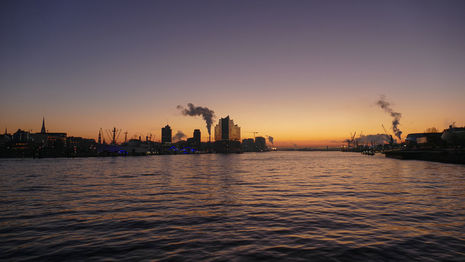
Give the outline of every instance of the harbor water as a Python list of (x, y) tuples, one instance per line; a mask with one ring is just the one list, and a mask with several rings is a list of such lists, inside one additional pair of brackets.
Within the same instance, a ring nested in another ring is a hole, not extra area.
[(134, 157), (31, 159), (0, 159), (0, 261), (51, 261), (55, 260), (78, 261), (129, 261), (147, 260), (164, 261), (374, 261), (465, 261), (465, 166), (421, 161), (405, 161), (386, 158), (382, 155), (368, 156), (357, 153), (327, 152), (269, 152), (265, 153), (181, 155)]

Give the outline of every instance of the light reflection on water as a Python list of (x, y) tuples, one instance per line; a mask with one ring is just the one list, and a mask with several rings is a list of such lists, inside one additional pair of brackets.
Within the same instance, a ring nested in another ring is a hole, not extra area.
[(359, 260), (427, 260), (465, 259), (465, 166), (417, 161), (403, 161), (387, 159), (380, 155), (372, 157), (353, 153), (329, 152), (271, 152), (234, 155), (192, 155), (110, 158), (54, 159), (0, 159), (0, 259), (23, 260), (45, 260), (65, 258), (72, 260), (111, 258), (129, 260), (151, 259), (184, 260), (256, 260)]

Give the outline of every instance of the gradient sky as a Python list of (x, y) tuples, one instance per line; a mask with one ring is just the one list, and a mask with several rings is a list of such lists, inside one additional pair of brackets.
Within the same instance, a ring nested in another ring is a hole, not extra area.
[(66, 1), (14, 1), (0, 1), (0, 128), (40, 131), (42, 116), (46, 117), (48, 131), (64, 131), (70, 135), (96, 138), (99, 128), (109, 129), (115, 126), (129, 132), (129, 137), (152, 133), (156, 140), (160, 139), (160, 128), (167, 123), (190, 136), (194, 128), (200, 128), (204, 140), (207, 133), (202, 119), (182, 116), (176, 106), (191, 103), (213, 109), (218, 117), (229, 115), (242, 129), (242, 138), (253, 136), (252, 131), (273, 136), (278, 145), (337, 145), (353, 131), (370, 134), (383, 132), (381, 125), (390, 126), (391, 118), (374, 104), (381, 95), (386, 95), (395, 110), (403, 114), (400, 127), (404, 133), (421, 132), (430, 127), (443, 129), (453, 122), (462, 127), (465, 122), (465, 1), (165, 1)]

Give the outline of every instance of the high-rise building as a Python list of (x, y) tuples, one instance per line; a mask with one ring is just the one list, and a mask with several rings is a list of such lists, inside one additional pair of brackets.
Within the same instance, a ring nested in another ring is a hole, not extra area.
[(195, 146), (199, 146), (201, 143), (201, 133), (199, 129), (195, 129), (193, 133), (193, 141)]
[(172, 141), (172, 131), (169, 125), (166, 125), (166, 126), (162, 128), (162, 143), (171, 143)]
[(256, 137), (255, 140), (255, 144), (256, 150), (261, 151), (265, 151), (267, 149), (266, 144), (266, 139), (263, 137)]
[(229, 125), (229, 116), (228, 116), (225, 118), (220, 119), (221, 129), (221, 139), (219, 140), (229, 140), (229, 132), (230, 134)]
[(240, 141), (240, 128), (239, 126), (234, 124), (233, 120), (229, 118), (229, 116), (220, 119), (218, 124), (215, 127), (215, 141), (220, 141), (224, 140), (233, 141)]

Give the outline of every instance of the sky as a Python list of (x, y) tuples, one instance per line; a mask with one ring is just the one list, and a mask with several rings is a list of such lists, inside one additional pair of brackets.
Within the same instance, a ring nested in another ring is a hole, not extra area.
[(67, 132), (69, 136), (97, 137), (99, 129), (118, 128), (128, 132), (129, 137), (152, 135), (155, 140), (159, 140), (162, 126), (169, 124), (175, 133), (179, 130), (190, 136), (195, 128), (200, 128), (204, 142), (208, 136), (204, 121), (199, 117), (183, 116), (176, 106), (190, 103), (215, 110), (215, 125), (220, 117), (230, 116), (241, 128), (242, 138), (253, 137), (253, 132), (274, 137), (277, 146), (303, 146), (338, 145), (353, 132), (368, 134), (384, 133), (382, 124), (389, 130), (392, 119), (375, 103), (383, 94), (395, 111), (402, 114), (399, 127), (404, 133), (422, 132), (431, 127), (442, 130), (455, 121), (458, 126), (465, 125), (465, 1), (275, 1), (271, 0), (243, 1), (122, 1), (112, 0), (84, 1), (36, 1), (0, 1), (0, 128), (13, 132), (19, 128), (39, 133), (43, 116), (49, 132)]

